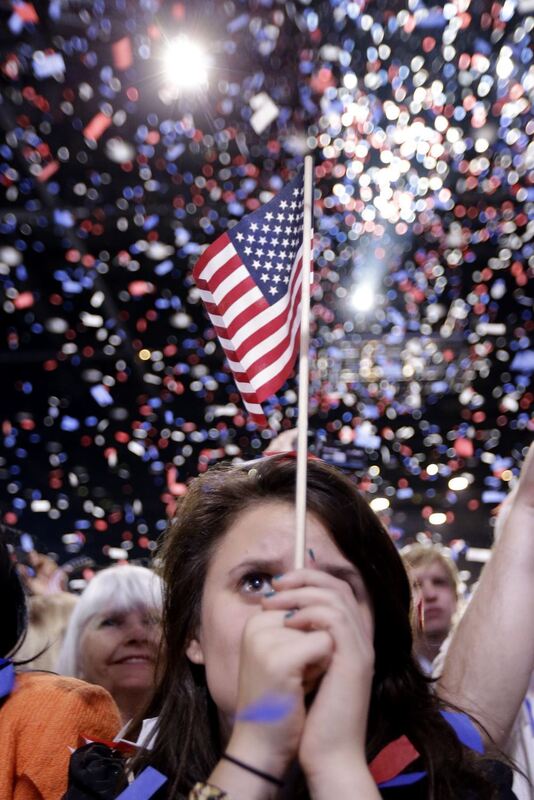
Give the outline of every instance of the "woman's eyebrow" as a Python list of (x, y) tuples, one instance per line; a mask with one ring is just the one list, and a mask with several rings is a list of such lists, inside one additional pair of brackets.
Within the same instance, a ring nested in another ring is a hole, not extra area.
[(110, 610), (98, 612), (94, 615), (94, 619), (98, 619), (101, 620), (111, 618), (116, 618), (124, 616), (126, 612), (122, 610)]
[(250, 570), (274, 574), (282, 574), (284, 570), (283, 562), (279, 559), (259, 558), (251, 558), (241, 562), (233, 568), (231, 569), (229, 574), (232, 575), (245, 572)]
[(347, 566), (330, 565), (326, 564), (327, 565), (321, 565), (321, 569), (326, 572), (335, 577), (350, 583), (355, 581), (359, 584), (363, 583), (361, 576), (356, 570), (355, 568)]

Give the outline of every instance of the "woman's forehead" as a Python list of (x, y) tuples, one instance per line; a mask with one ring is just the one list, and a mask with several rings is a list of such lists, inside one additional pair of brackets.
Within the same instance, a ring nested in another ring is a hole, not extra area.
[[(283, 501), (269, 500), (244, 509), (234, 520), (220, 541), (213, 560), (223, 561), (245, 560), (253, 558), (269, 559), (286, 564), (285, 569), (290, 568), (293, 558), (295, 543), (295, 509), (293, 504)], [(326, 526), (316, 515), (308, 512), (306, 530), (306, 548), (312, 551), (312, 560), (334, 559), (339, 562), (349, 563), (339, 550)]]
[(127, 604), (119, 601), (120, 602), (109, 602), (103, 605), (94, 611), (92, 617), (123, 616), (133, 613), (134, 614), (145, 614), (154, 610), (150, 608), (143, 602)]

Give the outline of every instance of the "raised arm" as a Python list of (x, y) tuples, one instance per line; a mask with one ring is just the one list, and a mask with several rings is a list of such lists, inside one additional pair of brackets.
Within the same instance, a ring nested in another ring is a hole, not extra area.
[(534, 665), (534, 632), (532, 626), (534, 615), (534, 445), (532, 445), (523, 466), (518, 484), (501, 508), (499, 523), (501, 533), (494, 547), (492, 557), (483, 570), (479, 584), (467, 609), (452, 639), (445, 661), (443, 672), (438, 684), (438, 693), (444, 700), (457, 705), (480, 721), (495, 742), (500, 746), (504, 745), (526, 692)]

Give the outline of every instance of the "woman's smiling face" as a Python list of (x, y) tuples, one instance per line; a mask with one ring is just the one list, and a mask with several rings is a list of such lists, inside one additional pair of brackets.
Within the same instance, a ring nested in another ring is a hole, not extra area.
[[(241, 639), (246, 622), (253, 615), (261, 612), (261, 597), (271, 590), (271, 578), (294, 569), (295, 515), (294, 505), (285, 502), (265, 501), (245, 509), (229, 528), (214, 552), (207, 572), (202, 598), (200, 627), (186, 649), (191, 662), (205, 665), (207, 683), (210, 693), (223, 719), (231, 720), (236, 709)], [(357, 568), (340, 552), (323, 523), (315, 515), (307, 514), (306, 547), (313, 552), (314, 560), (308, 559), (307, 567), (323, 570), (347, 581), (353, 590), (371, 631), (373, 626), (373, 614), (367, 591)]]
[(156, 656), (161, 634), (160, 620), (156, 609), (134, 608), (126, 611), (119, 611), (111, 609), (106, 612), (94, 615), (88, 622), (80, 639), (80, 657), (82, 677), (89, 682), (103, 686), (116, 698), (127, 692), (152, 691), (155, 680)]

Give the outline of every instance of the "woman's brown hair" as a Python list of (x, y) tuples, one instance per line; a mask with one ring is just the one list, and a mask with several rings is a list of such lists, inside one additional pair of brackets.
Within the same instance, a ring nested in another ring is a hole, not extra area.
[[(265, 458), (245, 467), (217, 466), (192, 482), (177, 511), (176, 519), (164, 535), (159, 553), (166, 590), (164, 613), (165, 662), (159, 687), (145, 716), (159, 716), (152, 749), (140, 758), (169, 777), (167, 798), (183, 798), (197, 781), (207, 779), (221, 755), (217, 711), (209, 695), (203, 668), (192, 664), (186, 656), (186, 647), (199, 625), (203, 589), (209, 563), (216, 546), (236, 518), (247, 508), (265, 502), (295, 502), (296, 459), (284, 455)], [(480, 796), (490, 799), (493, 793), (472, 755), (461, 744), (440, 713), (440, 703), (413, 658), (410, 619), (410, 585), (400, 557), (384, 527), (348, 477), (323, 462), (311, 459), (308, 464), (307, 509), (325, 525), (342, 554), (359, 569), (371, 599), (375, 620), (374, 644), (376, 657), (367, 736), (368, 759), (372, 758), (389, 742), (405, 734), (420, 753), (429, 778), (429, 796), (441, 800), (457, 796), (458, 785), (480, 791)], [(295, 797), (308, 797), (304, 784)]]

